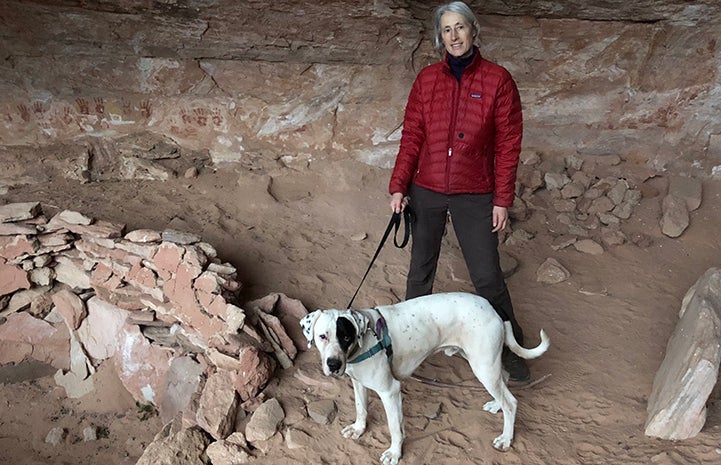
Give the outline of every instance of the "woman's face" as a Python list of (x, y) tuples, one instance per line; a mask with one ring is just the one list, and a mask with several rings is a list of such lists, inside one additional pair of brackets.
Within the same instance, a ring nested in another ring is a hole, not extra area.
[(467, 23), (462, 16), (454, 12), (448, 11), (441, 16), (441, 31), (442, 41), (447, 52), (451, 55), (457, 57), (462, 57), (471, 51), (473, 44), (473, 37), (471, 25)]

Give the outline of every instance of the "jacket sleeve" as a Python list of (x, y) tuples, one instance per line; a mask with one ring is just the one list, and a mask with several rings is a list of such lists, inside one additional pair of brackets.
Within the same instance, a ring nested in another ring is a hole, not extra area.
[(418, 75), (411, 89), (405, 111), (400, 147), (389, 183), (389, 193), (393, 194), (397, 192), (407, 194), (413, 175), (416, 170), (420, 153), (425, 140), (425, 128), (420, 77)]
[(515, 185), (523, 132), (522, 109), (519, 92), (515, 83), (510, 75), (506, 73), (506, 77), (499, 86), (494, 112), (495, 132), (494, 176), (495, 180), (493, 204), (497, 206), (508, 207), (512, 206), (515, 194)]

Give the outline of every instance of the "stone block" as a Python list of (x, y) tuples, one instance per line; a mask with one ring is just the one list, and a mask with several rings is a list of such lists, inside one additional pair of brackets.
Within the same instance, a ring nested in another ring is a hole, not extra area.
[(114, 355), (118, 348), (118, 339), (129, 313), (97, 297), (93, 297), (87, 301), (87, 316), (82, 322), (77, 332), (78, 337), (90, 357), (95, 360), (104, 360)]
[(33, 236), (28, 237), (21, 235), (16, 236), (0, 236), (0, 257), (9, 260), (14, 260), (21, 257), (35, 254), (40, 246), (38, 240)]
[(246, 426), (245, 435), (248, 442), (264, 441), (269, 439), (275, 434), (285, 415), (279, 402), (275, 399), (270, 399), (258, 407), (258, 408), (253, 414), (250, 420)]
[(172, 433), (168, 424), (156, 437), (152, 443), (146, 448), (136, 465), (194, 465), (207, 463), (204, 458), (206, 448), (211, 441), (209, 437), (200, 430), (196, 428), (184, 429), (176, 433)]
[(23, 203), (13, 203), (0, 206), (0, 223), (3, 223), (19, 221), (31, 219), (38, 215), (41, 211), (40, 202), (25, 202)]
[(149, 402), (158, 405), (162, 402), (168, 374), (174, 354), (172, 350), (151, 343), (143, 335), (138, 326), (125, 325), (116, 339), (117, 348), (114, 359), (118, 370), (118, 376), (127, 390), (137, 401), (145, 403)]
[(85, 304), (76, 294), (67, 289), (63, 289), (52, 295), (52, 300), (58, 311), (62, 316), (64, 321), (70, 329), (75, 330), (79, 328), (82, 321), (87, 315)]
[(173, 419), (178, 412), (184, 411), (189, 405), (200, 384), (201, 378), (204, 370), (204, 366), (188, 356), (174, 358), (171, 362), (170, 367), (166, 377), (166, 385), (164, 390), (164, 394), (158, 406), (161, 417), (165, 424)]
[(28, 275), (28, 272), (17, 266), (4, 263), (2, 259), (0, 259), (0, 296), (9, 295), (20, 289), (29, 289), (31, 286)]
[(217, 440), (225, 439), (231, 433), (234, 426), (238, 405), (238, 396), (234, 388), (235, 372), (219, 370), (209, 376), (201, 395), (196, 416), (198, 424)]
[(673, 238), (678, 237), (683, 233), (690, 223), (689, 213), (686, 201), (678, 198), (672, 195), (668, 195), (663, 199), (662, 206), (662, 216), (660, 224), (662, 232), (667, 236)]
[(668, 343), (664, 360), (656, 374), (647, 408), (648, 415), (645, 427), (645, 435), (674, 440), (681, 440), (695, 437), (701, 430), (706, 420), (706, 403), (717, 381), (721, 356), (721, 268), (710, 268), (689, 291), (684, 299), (680, 319)]

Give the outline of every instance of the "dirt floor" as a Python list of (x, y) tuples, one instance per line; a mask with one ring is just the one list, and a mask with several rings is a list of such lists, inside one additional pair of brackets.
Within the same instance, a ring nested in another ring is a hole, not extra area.
[[(508, 453), (495, 452), (490, 443), (502, 430), (501, 416), (481, 411), (488, 397), (461, 358), (435, 355), (419, 368), (418, 375), (468, 387), (436, 387), (410, 379), (403, 386), (407, 436), (402, 464), (702, 464), (721, 463), (721, 396), (717, 387), (709, 402), (706, 426), (696, 438), (678, 443), (644, 437), (647, 401), (685, 292), (707, 268), (721, 265), (721, 181), (706, 181), (702, 207), (691, 214), (691, 225), (679, 239), (663, 237), (658, 225), (660, 199), (651, 188), (623, 229), (629, 234), (644, 233), (647, 240), (615, 247), (598, 256), (579, 253), (573, 247), (555, 251), (550, 246), (553, 238), (540, 211), (518, 227), (536, 234), (531, 242), (501, 248), (519, 261), (518, 270), (507, 281), (529, 345), (536, 345), (541, 327), (551, 336), (551, 350), (530, 365), (535, 379), (551, 375), (530, 389), (513, 391), (519, 400), (515, 442)], [(218, 249), (220, 257), (238, 266), (245, 301), (279, 291), (302, 301), (308, 309), (345, 307), (365, 271), (390, 216), (386, 187), (390, 172), (348, 160), (253, 172), (238, 168), (202, 169), (198, 177), (166, 180), (82, 183), (52, 176), (41, 183), (13, 186), (0, 198), (1, 202), (40, 201), (97, 218), (127, 224), (127, 228), (180, 229), (198, 233)], [(15, 464), (133, 464), (162, 425), (157, 417), (146, 418), (109, 372), (102, 375), (102, 385), (86, 399), (70, 400), (53, 383), (51, 370), (35, 363), (0, 369), (0, 463)], [(368, 431), (358, 442), (341, 438), (340, 430), (354, 419), (353, 394), (349, 379), (326, 379), (319, 373), (317, 352), (303, 352), (293, 368), (279, 373), (265, 391), (284, 405), (287, 423), (311, 436), (309, 446), (290, 450), (283, 439), (284, 429), (255, 452), (259, 464), (375, 464), (390, 440), (379, 398), (371, 396)], [(356, 300), (357, 308), (397, 302), (404, 292), (409, 251), (386, 246)], [(473, 290), (453, 234), (447, 235), (434, 291)], [(570, 279), (554, 286), (536, 282), (536, 270), (547, 257), (554, 257), (573, 273)], [(339, 411), (331, 425), (320, 425), (304, 415), (304, 404), (319, 399), (334, 399)], [(67, 428), (70, 434), (60, 446), (45, 444), (47, 432), (58, 425)], [(84, 443), (82, 429), (88, 425), (100, 426), (101, 438)]]

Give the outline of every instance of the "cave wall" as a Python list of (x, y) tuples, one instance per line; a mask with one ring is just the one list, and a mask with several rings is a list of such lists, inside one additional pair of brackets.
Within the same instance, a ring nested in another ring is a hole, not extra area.
[[(430, 7), (436, 2), (389, 0), (300, 1), (158, 0), (59, 0), (9, 1), (0, 3), (0, 155), (11, 149), (68, 144), (83, 147), (141, 132), (167, 138), (186, 150), (206, 152), (213, 163), (242, 163), (251, 168), (315, 160), (351, 158), (382, 167), (392, 166), (399, 142), (405, 101), (415, 75), (424, 65), (438, 59), (429, 42)], [(716, 116), (721, 106), (721, 47), (717, 41), (721, 30), (721, 7), (712, 2), (673, 1), (610, 2), (528, 1), (514, 2), (472, 2), (482, 24), (482, 54), (510, 69), (520, 88), (525, 117), (524, 150), (562, 157), (569, 154), (614, 155), (658, 169), (710, 175), (721, 171), (721, 120)]]

